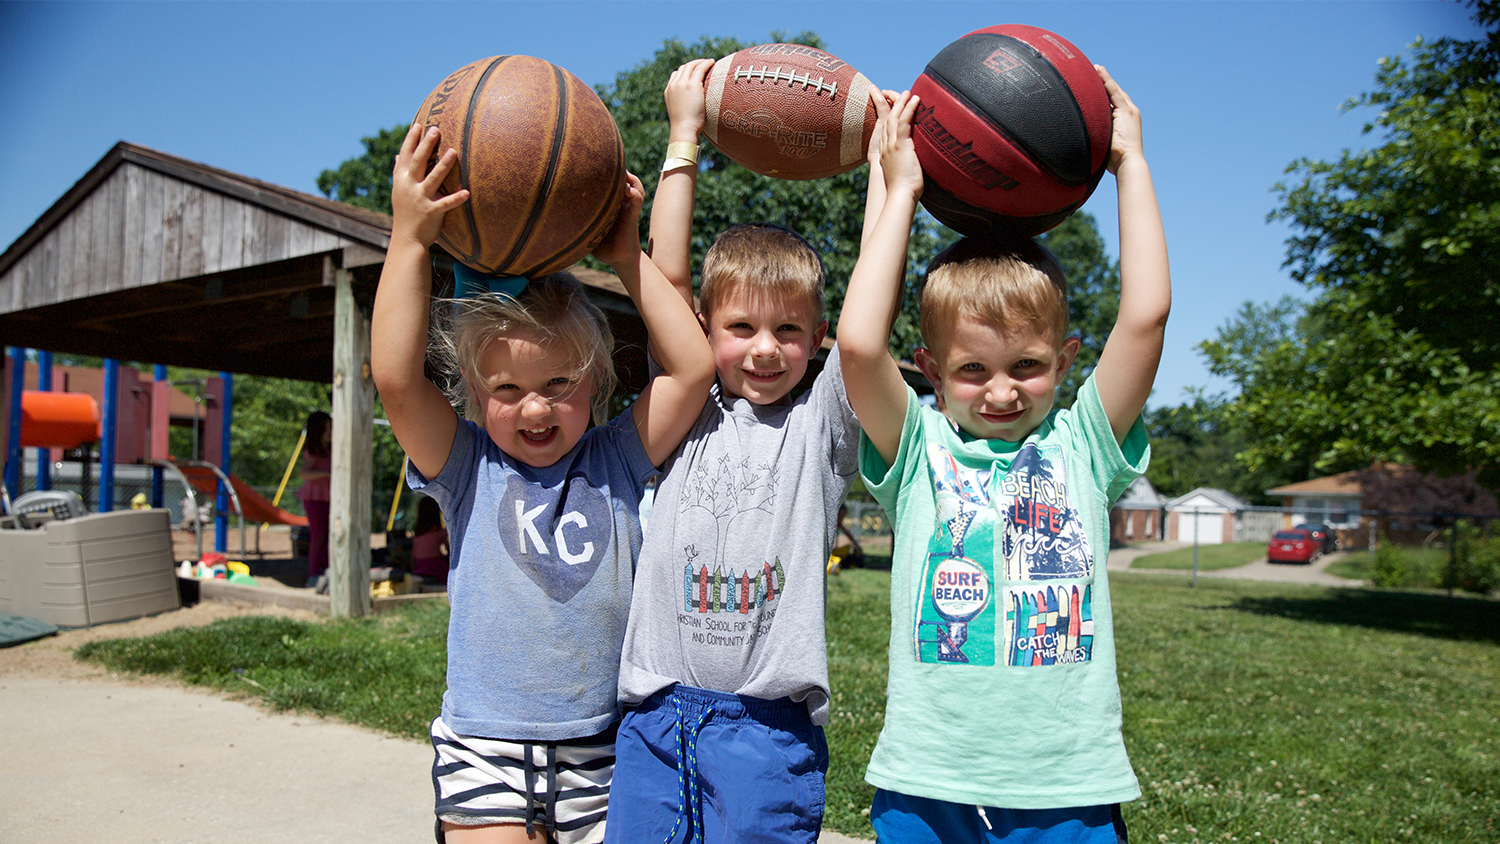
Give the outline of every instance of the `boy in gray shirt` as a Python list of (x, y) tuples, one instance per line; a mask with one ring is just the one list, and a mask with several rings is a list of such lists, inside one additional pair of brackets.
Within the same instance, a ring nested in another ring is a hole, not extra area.
[[(826, 564), (835, 539), (836, 514), (857, 469), (858, 427), (845, 395), (835, 347), (811, 388), (794, 399), (790, 396), (824, 338), (823, 270), (818, 256), (801, 236), (778, 226), (748, 223), (722, 233), (703, 260), (699, 314), (714, 354), (719, 381), (660, 482), (638, 564), (620, 671), (620, 695), (628, 709), (619, 729), (606, 835), (607, 841), (815, 842), (823, 814), (829, 692), (824, 631)], [(652, 213), (653, 260), (691, 303), (689, 243), (696, 172), (696, 139), (704, 118), (704, 77), (713, 60), (696, 60), (675, 71), (666, 91), (672, 141)]]

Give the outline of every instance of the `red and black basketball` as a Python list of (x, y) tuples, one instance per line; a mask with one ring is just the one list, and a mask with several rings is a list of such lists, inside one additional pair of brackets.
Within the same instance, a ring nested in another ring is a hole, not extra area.
[(914, 145), (926, 179), (922, 203), (937, 220), (962, 234), (979, 237), (1036, 235), (1062, 222), (1087, 200), (1105, 171), (1112, 132), (1112, 114), (1107, 92), (1091, 62), (1071, 43), (1048, 30), (1022, 25), (1001, 25), (974, 31), (944, 48), (929, 64), (911, 88), (922, 99), (914, 123)]
[(442, 185), (445, 192), (469, 189), (470, 200), (446, 215), (438, 242), (457, 260), (485, 274), (536, 277), (569, 267), (599, 244), (616, 221), (626, 186), (623, 144), (614, 119), (595, 92), (568, 71), (536, 57), (514, 55), (485, 58), (454, 71), (426, 98), (414, 121), (441, 129), (441, 153), (450, 146), (459, 152), (459, 161)]

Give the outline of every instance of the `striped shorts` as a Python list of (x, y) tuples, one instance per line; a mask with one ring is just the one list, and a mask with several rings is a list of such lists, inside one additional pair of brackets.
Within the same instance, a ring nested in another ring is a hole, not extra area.
[(521, 743), (455, 734), (439, 717), (432, 722), (431, 738), (436, 754), (433, 768), (438, 844), (444, 844), (443, 821), (460, 826), (478, 826), (496, 824), (524, 824), (529, 835), (540, 825), (554, 844), (598, 844), (603, 838), (609, 787), (613, 772), (616, 724), (598, 735), (559, 742)]

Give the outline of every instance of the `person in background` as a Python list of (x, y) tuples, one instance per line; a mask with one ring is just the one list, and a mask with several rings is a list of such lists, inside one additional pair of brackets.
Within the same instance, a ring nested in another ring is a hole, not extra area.
[(297, 494), (309, 522), (308, 572), (309, 578), (308, 585), (315, 587), (328, 568), (330, 483), (331, 475), (331, 415), (322, 411), (315, 411), (308, 416), (305, 427), (304, 444), (300, 467), (301, 486)]
[(441, 511), (437, 500), (423, 495), (419, 500), (412, 541), (412, 573), (420, 576), (425, 584), (446, 585), (449, 565), (448, 544), (448, 533), (442, 522)]

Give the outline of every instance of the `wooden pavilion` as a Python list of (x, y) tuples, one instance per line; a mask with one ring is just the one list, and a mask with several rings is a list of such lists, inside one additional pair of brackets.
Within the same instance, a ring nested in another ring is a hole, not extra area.
[[(112, 149), (0, 256), (0, 343), (25, 348), (333, 384), (334, 431), (331, 550), (332, 609), (335, 615), (363, 615), (369, 611), (368, 578), (374, 390), (370, 373), (370, 309), (389, 237), (390, 217), (122, 142)], [(580, 268), (579, 275), (611, 320), (621, 352), (622, 381), (638, 383), (643, 374), (644, 331), (631, 301), (615, 277)]]

